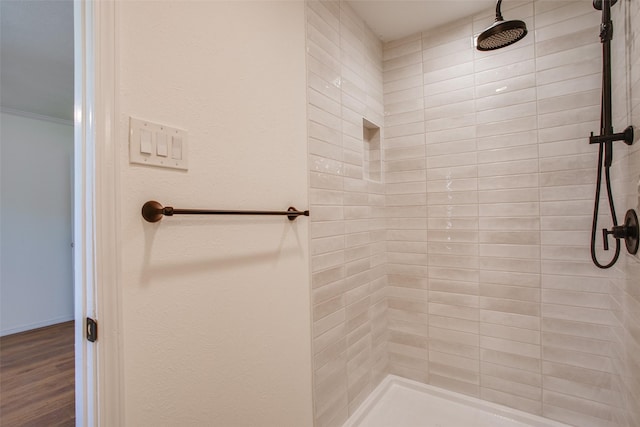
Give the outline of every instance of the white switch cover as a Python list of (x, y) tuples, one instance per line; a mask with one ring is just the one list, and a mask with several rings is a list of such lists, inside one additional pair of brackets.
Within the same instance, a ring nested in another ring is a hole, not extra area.
[(129, 137), (130, 159), (130, 163), (142, 164), (152, 166), (185, 170), (188, 170), (188, 143), (187, 132), (183, 130), (151, 122), (130, 117), (130, 132)]

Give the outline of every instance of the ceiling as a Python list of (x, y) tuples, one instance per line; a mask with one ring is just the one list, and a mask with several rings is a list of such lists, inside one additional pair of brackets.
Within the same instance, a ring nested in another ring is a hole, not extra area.
[(1, 103), (4, 110), (15, 110), (65, 120), (72, 120), (74, 99), (73, 90), (74, 83), (73, 76), (73, 0), (68, 0), (0, 0), (0, 73)]
[[(0, 0), (0, 101), (4, 111), (18, 111), (65, 120), (73, 120), (73, 0)], [(495, 0), (349, 0), (350, 5), (383, 42), (394, 40), (494, 7)]]

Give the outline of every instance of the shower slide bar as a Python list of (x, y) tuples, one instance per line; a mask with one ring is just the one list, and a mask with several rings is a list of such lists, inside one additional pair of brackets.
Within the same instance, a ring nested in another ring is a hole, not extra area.
[(215, 210), (193, 209), (180, 209), (168, 206), (162, 206), (158, 201), (147, 201), (142, 207), (142, 216), (146, 221), (154, 223), (160, 221), (163, 216), (184, 215), (278, 215), (287, 216), (290, 221), (296, 220), (298, 216), (309, 216), (309, 210), (300, 211), (293, 207), (289, 207), (287, 211), (269, 211), (247, 210)]

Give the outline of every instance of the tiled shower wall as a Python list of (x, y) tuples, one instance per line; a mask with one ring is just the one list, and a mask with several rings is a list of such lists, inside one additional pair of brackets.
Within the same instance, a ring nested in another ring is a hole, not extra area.
[(345, 2), (308, 1), (307, 10), (308, 111), (311, 223), (314, 395), (315, 426), (340, 426), (386, 374), (385, 274), (384, 185), (380, 176), (380, 150), (374, 141), (366, 142), (365, 134), (376, 134), (375, 128), (383, 126), (382, 81), (382, 44), (365, 26)]
[[(311, 178), (314, 329), (314, 379), (316, 426), (339, 425), (387, 372), (407, 377), (580, 426), (640, 426), (640, 261), (624, 252), (617, 267), (606, 271), (593, 267), (588, 251), (598, 148), (587, 143), (589, 132), (599, 130), (601, 46), (598, 35), (600, 15), (588, 1), (505, 2), (503, 12), (509, 18), (526, 20), (530, 35), (509, 48), (483, 54), (473, 49), (473, 37), (493, 21), (493, 11), (383, 45), (383, 49), (344, 2), (308, 2), (309, 140)], [(640, 127), (640, 54), (638, 1), (621, 0), (614, 8), (614, 121), (616, 132), (633, 123)], [(616, 142), (613, 172), (618, 218), (630, 207), (640, 208), (640, 142), (630, 148)], [(364, 179), (365, 144), (360, 127), (361, 117), (383, 127), (384, 184)], [(608, 208), (603, 200), (599, 229), (609, 225)], [(612, 255), (598, 250), (599, 259), (606, 260)]]
[[(622, 255), (619, 267), (605, 271), (592, 266), (589, 253), (591, 219), (598, 148), (587, 143), (589, 132), (599, 132), (601, 46), (598, 34), (600, 15), (588, 1), (513, 2), (504, 15), (526, 21), (531, 34), (511, 47), (486, 54), (473, 49), (473, 37), (492, 22), (492, 12), (384, 45), (385, 142), (388, 226), (389, 293), (388, 310), (390, 372), (579, 426), (638, 425), (638, 370), (639, 280), (637, 258)], [(625, 56), (625, 38), (635, 39), (632, 26), (638, 16), (636, 2), (621, 2), (615, 7), (614, 88), (617, 132), (629, 124), (627, 70), (639, 52), (632, 41)], [(616, 163), (612, 169), (619, 218), (637, 203), (638, 149), (616, 143)], [(602, 203), (600, 229), (608, 225), (606, 201)], [(630, 75), (638, 88), (638, 62)], [(612, 255), (599, 250), (599, 258), (606, 261)], [(626, 205), (624, 195), (625, 183), (630, 183)], [(632, 97), (636, 111), (640, 101)]]

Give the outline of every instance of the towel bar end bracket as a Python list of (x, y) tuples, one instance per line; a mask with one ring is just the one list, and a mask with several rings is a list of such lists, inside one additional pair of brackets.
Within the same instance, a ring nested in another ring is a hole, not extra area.
[(142, 207), (142, 216), (146, 221), (154, 223), (160, 221), (165, 214), (163, 206), (159, 202), (155, 201), (147, 201)]

